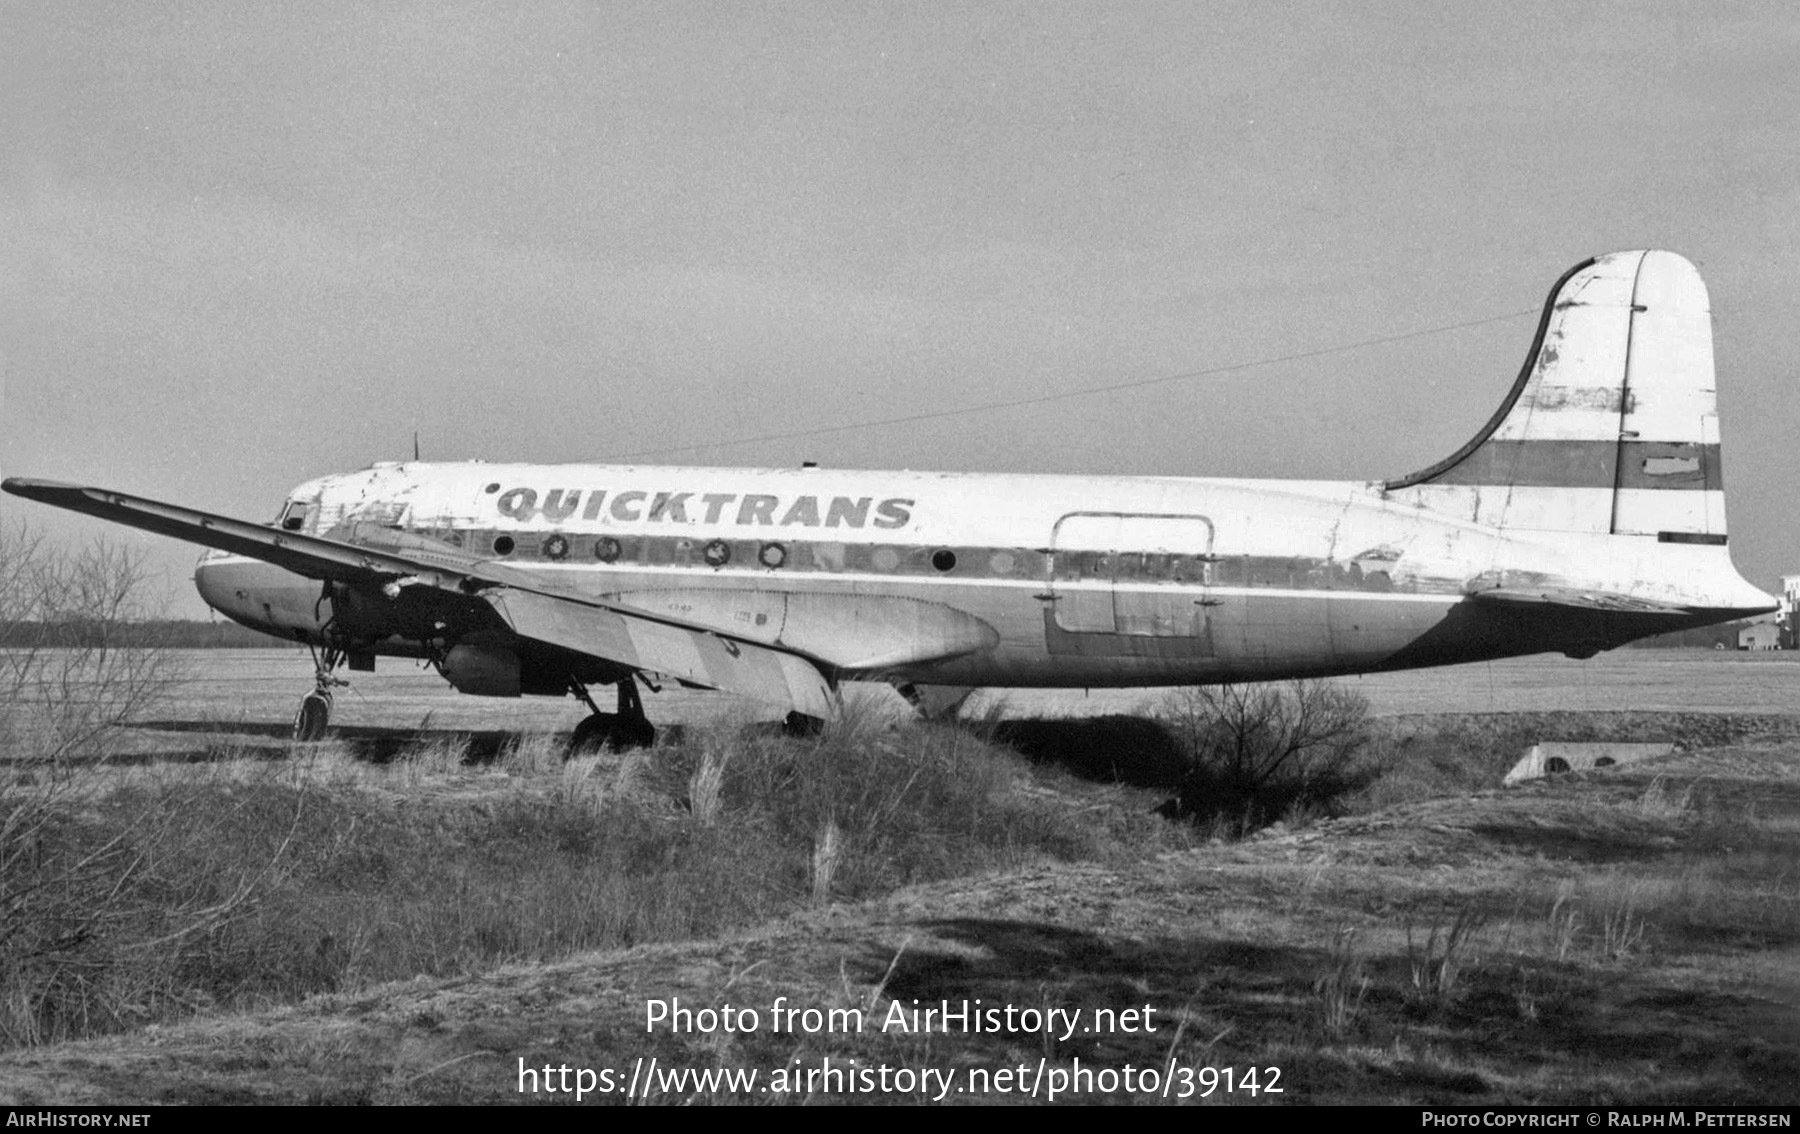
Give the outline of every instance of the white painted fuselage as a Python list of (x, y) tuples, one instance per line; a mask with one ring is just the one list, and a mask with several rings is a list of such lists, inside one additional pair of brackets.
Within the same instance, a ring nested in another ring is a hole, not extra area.
[[(1568, 638), (1510, 636), (1502, 629), (1439, 643), (1430, 635), (1480, 589), (1519, 584), (1610, 593), (1699, 611), (1763, 607), (1769, 600), (1732, 570), (1723, 547), (1621, 540), (1605, 535), (1506, 531), (1443, 514), (1375, 483), (612, 466), (409, 462), (311, 481), (292, 492), (283, 513), (315, 535), (373, 521), (658, 614), (725, 627), (752, 640), (792, 646), (806, 635), (804, 596), (838, 596), (820, 633), (836, 636), (822, 655), (844, 674), (957, 685), (1072, 686), (1155, 685), (1355, 672), (1558, 649), (1584, 653), (1618, 643), (1585, 626)], [(862, 624), (882, 623), (887, 599), (950, 608), (993, 630), (992, 642), (955, 641), (956, 626), (917, 620), (909, 627), (917, 658), (861, 657), (856, 648), (858, 604), (869, 612)], [(257, 594), (277, 585), (269, 565), (214, 553), (198, 574), (206, 598), (243, 622), (263, 622), (221, 579), (255, 572)], [(276, 633), (315, 627), (316, 583), (291, 575), (290, 619)], [(395, 634), (391, 648), (411, 654), (429, 632)]]

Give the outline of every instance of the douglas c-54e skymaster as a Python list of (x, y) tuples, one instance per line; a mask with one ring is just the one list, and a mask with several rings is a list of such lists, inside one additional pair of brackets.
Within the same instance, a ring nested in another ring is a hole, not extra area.
[[(591, 710), (574, 743), (647, 743), (654, 735), (636, 688), (663, 679), (740, 694), (786, 710), (795, 724), (831, 714), (841, 680), (888, 680), (918, 702), (977, 686), (1115, 687), (1244, 681), (1395, 670), (1551, 651), (1582, 658), (1643, 636), (1771, 611), (1775, 600), (1739, 577), (1727, 549), (1708, 295), (1693, 265), (1668, 251), (1627, 251), (1578, 264), (1554, 285), (1524, 367), (1489, 423), (1451, 457), (1409, 476), (1371, 483), (582, 465), (388, 463), (299, 485), (267, 526), (92, 487), (10, 478), (7, 492), (208, 546), (194, 577), (206, 602), (246, 626), (315, 647), (317, 689), (303, 700), (295, 733), (306, 740), (324, 734), (337, 667), (371, 670), (378, 654), (427, 659), (457, 690), (475, 695), (576, 694)], [(588, 689), (616, 685), (617, 712), (601, 713)]]

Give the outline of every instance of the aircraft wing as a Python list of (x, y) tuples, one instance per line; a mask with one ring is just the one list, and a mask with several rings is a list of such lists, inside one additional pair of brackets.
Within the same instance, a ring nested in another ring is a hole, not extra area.
[(483, 595), (520, 636), (612, 660), (631, 667), (663, 673), (694, 684), (723, 689), (767, 703), (787, 706), (810, 716), (825, 718), (832, 712), (831, 686), (816, 664), (798, 655), (695, 628), (654, 620), (589, 601), (575, 601), (507, 586)]
[(320, 537), (310, 536), (102, 489), (28, 478), (7, 478), (0, 486), (10, 494), (224, 551), (260, 559), (306, 577), (351, 582), (371, 582), (385, 576), (399, 577), (416, 573), (422, 565), (406, 559)]
[(708, 687), (724, 690), (821, 718), (831, 714), (832, 684), (812, 658), (723, 634), (713, 627), (625, 607), (514, 568), (398, 532), (361, 524), (351, 530), (362, 543), (297, 533), (102, 489), (24, 478), (8, 478), (0, 487), (15, 495), (266, 562), (309, 578), (388, 588), (420, 586), (477, 597), (491, 605), (519, 636)]

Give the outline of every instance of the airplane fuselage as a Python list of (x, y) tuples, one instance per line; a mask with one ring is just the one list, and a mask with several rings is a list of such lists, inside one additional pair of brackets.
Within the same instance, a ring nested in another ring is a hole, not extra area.
[[(376, 527), (418, 544), (503, 563), (657, 615), (727, 627), (745, 637), (833, 659), (839, 675), (936, 684), (1089, 687), (1179, 684), (1362, 672), (1556, 650), (1584, 655), (1671, 625), (1622, 613), (1559, 619), (1562, 628), (1497, 616), (1475, 625), (1457, 611), (1482, 586), (1529, 584), (1604, 590), (1699, 610), (1761, 604), (1761, 592), (1719, 591), (1715, 548), (1647, 544), (1652, 556), (1627, 556), (1608, 538), (1495, 530), (1389, 497), (1377, 483), (566, 465), (409, 463), (313, 480), (288, 496), (283, 522), (310, 535)], [(210, 552), (195, 576), (205, 600), (237, 621), (273, 633), (360, 652), (428, 656), (483, 630), (481, 609), (462, 625), (440, 595), (342, 595), (321, 606), (319, 584), (260, 561)]]
[[(210, 547), (195, 577), (210, 604), (254, 628), (320, 646), (315, 692), (302, 701), (296, 736), (323, 736), (337, 664), (367, 670), (380, 653), (428, 658), (459, 691), (499, 696), (575, 693), (594, 711), (575, 739), (646, 743), (654, 733), (635, 694), (638, 675), (736, 692), (814, 722), (835, 711), (837, 681), (888, 679), (926, 706), (932, 687), (1167, 685), (1314, 676), (1427, 666), (1549, 651), (1584, 656), (1645, 636), (1772, 610), (1775, 601), (1742, 578), (1730, 561), (1708, 293), (1693, 264), (1668, 251), (1612, 252), (1573, 266), (1552, 287), (1524, 364), (1493, 416), (1464, 446), (1430, 467), (1390, 481), (1330, 482), (580, 465), (389, 463), (300, 485), (270, 526), (108, 490), (20, 477), (4, 483), (8, 492)], [(587, 691), (594, 684), (616, 685), (619, 713), (602, 713)]]

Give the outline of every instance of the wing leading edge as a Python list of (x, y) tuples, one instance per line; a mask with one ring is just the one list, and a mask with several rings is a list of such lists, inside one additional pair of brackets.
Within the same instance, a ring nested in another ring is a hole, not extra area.
[(830, 715), (834, 699), (832, 682), (811, 658), (723, 634), (710, 626), (646, 614), (512, 568), (384, 529), (352, 533), (387, 545), (378, 547), (292, 532), (108, 490), (35, 479), (11, 478), (0, 484), (8, 493), (148, 531), (260, 560), (308, 578), (389, 589), (416, 585), (478, 598), (492, 606), (519, 636), (643, 670), (660, 673), (822, 718)]

